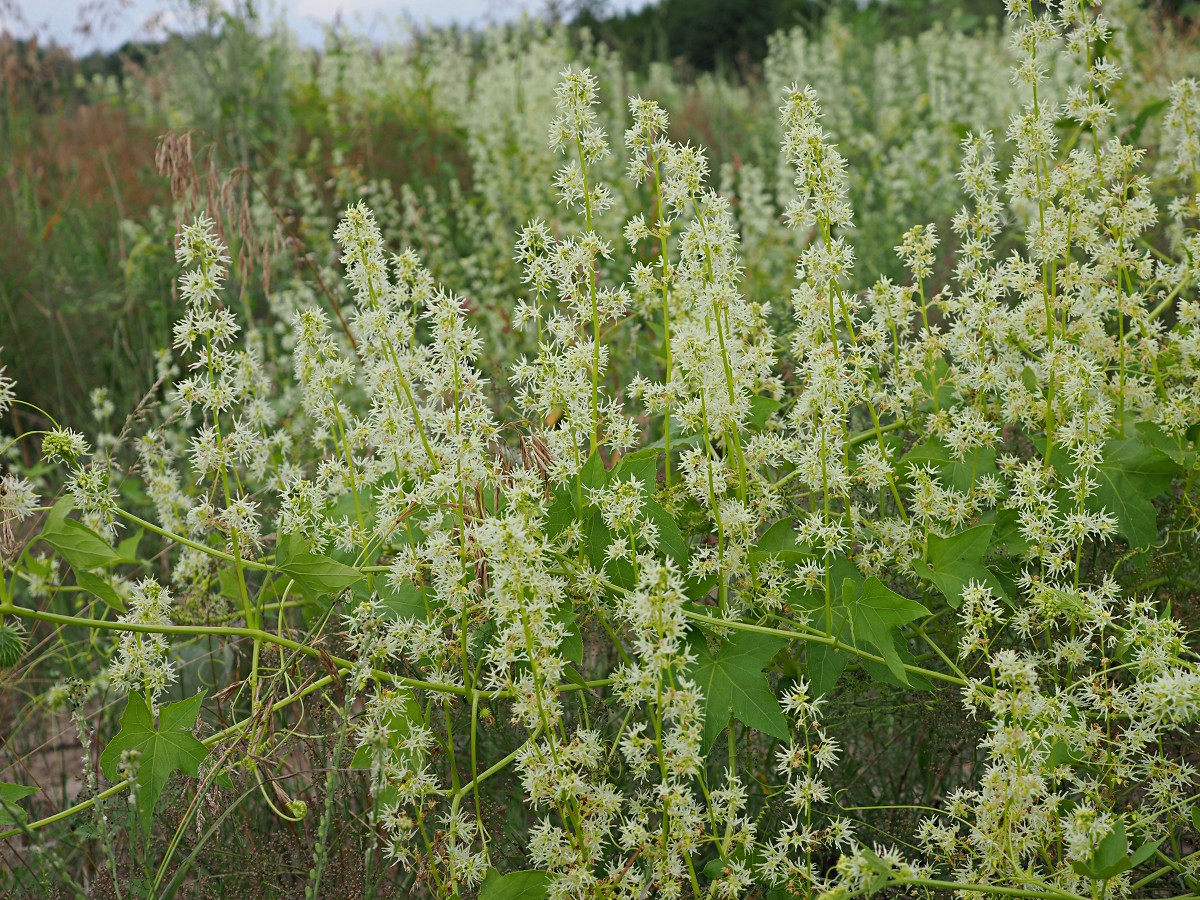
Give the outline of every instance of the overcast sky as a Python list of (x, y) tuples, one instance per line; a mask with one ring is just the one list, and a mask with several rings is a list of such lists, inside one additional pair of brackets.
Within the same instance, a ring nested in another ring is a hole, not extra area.
[[(36, 32), (82, 53), (94, 49), (112, 49), (133, 38), (156, 37), (154, 23), (160, 23), (156, 36), (161, 36), (161, 22), (177, 26), (187, 20), (188, 0), (0, 0), (0, 28), (24, 37)], [(260, 11), (283, 16), (305, 44), (320, 44), (324, 24), (339, 16), (356, 31), (379, 34), (404, 15), (420, 23), (447, 24), (454, 22), (467, 25), (516, 19), (523, 11), (542, 12), (549, 0), (358, 0), (257, 0)], [(608, 0), (610, 9), (620, 10), (644, 6), (648, 0)], [(81, 34), (80, 24), (93, 22), (91, 35)], [(222, 0), (228, 7), (233, 0)]]

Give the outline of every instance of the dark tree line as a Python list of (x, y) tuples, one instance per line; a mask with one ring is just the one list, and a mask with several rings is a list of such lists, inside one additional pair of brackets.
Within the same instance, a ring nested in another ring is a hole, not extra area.
[[(832, 13), (854, 21), (857, 34), (903, 35), (920, 33), (938, 22), (949, 29), (970, 32), (1004, 18), (1004, 0), (787, 0), (659, 0), (634, 11), (618, 13), (611, 9), (611, 0), (550, 0), (546, 7), (620, 52), (627, 64), (638, 69), (659, 61), (681, 64), (694, 72), (721, 70), (746, 76), (753, 74), (766, 55), (769, 36), (782, 29), (798, 27), (813, 29)], [(1196, 32), (1200, 27), (1200, 0), (1143, 0), (1148, 11), (1171, 21), (1181, 30)]]

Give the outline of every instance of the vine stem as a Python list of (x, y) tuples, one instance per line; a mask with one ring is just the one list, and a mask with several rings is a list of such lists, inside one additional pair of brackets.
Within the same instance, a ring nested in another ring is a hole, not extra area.
[(535, 728), (526, 742), (502, 759), (477, 775), (472, 781), (462, 786), (454, 792), (451, 798), (451, 816), (456, 812), (463, 799), (468, 793), (477, 792), (479, 784), (501, 771), (513, 762), (524, 748), (532, 744), (542, 733), (542, 727)]
[[(125, 519), (142, 528), (181, 545), (194, 549), (212, 557), (227, 562), (237, 564), (240, 560), (233, 555), (166, 530), (123, 509), (117, 508), (116, 513)], [(271, 572), (278, 571), (278, 567), (265, 563), (240, 558), (241, 567)]]
[[(951, 890), (1023, 898), (1034, 898), (1034, 900), (1084, 900), (1083, 896), (1066, 891), (1048, 890), (1039, 890), (970, 883), (961, 883), (934, 879), (916, 878), (901, 878), (891, 883), (897, 885), (910, 885), (938, 890)], [(1194, 900), (1192, 896), (1171, 898), (1169, 900)]]
[[(356, 666), (349, 660), (331, 655), (324, 651), (260, 629), (231, 626), (200, 626), (119, 622), (71, 616), (24, 608), (8, 603), (0, 603), (0, 616), (10, 615), (58, 624), (103, 630), (145, 633), (187, 635), (207, 635), (245, 637), (284, 647), (316, 659), (327, 660), (342, 671), (352, 671)], [(371, 669), (372, 678), (409, 688), (458, 696), (468, 700), (474, 697), (498, 699), (513, 697), (512, 690), (481, 691), (458, 685), (407, 678), (377, 669)], [(559, 694), (610, 686), (614, 679), (606, 678), (576, 683), (559, 684), (555, 689)]]
[[(814, 632), (804, 632), (777, 628), (740, 621), (708, 616), (685, 608), (682, 614), (690, 620), (718, 628), (757, 633), (785, 639), (792, 642), (799, 641), (822, 644), (851, 654), (865, 660), (884, 665), (888, 664), (884, 657), (842, 642), (836, 637)], [(971, 687), (971, 683), (965, 678), (902, 662), (903, 669), (907, 672), (965, 688)], [(599, 580), (605, 589), (615, 593), (628, 594), (628, 590), (604, 579)], [(575, 574), (567, 559), (560, 556), (560, 560), (564, 565), (563, 574)], [(570, 686), (565, 684), (559, 690), (567, 690)], [(986, 686), (980, 685), (980, 689), (987, 690)], [(588, 682), (589, 688), (594, 683)]]
[[(11, 615), (65, 625), (84, 627), (89, 629), (146, 633), (188, 635), (218, 635), (247, 638), (284, 647), (317, 659), (327, 659), (340, 669), (347, 671), (356, 668), (351, 661), (331, 655), (322, 650), (255, 628), (228, 626), (200, 626), (117, 622), (64, 615), (37, 610), (31, 610), (6, 603), (0, 605), (0, 615)], [(388, 681), (402, 686), (469, 698), (472, 692), (468, 688), (446, 683), (430, 682), (406, 678), (372, 668), (372, 676), (378, 680)]]
[[(788, 640), (822, 644), (851, 654), (868, 661), (887, 666), (887, 660), (883, 657), (857, 648), (825, 634), (795, 631), (712, 617), (684, 609), (683, 615), (691, 620), (719, 628), (763, 634)], [(910, 664), (901, 663), (905, 671), (965, 688), (971, 686), (967, 679)]]
[[(93, 797), (52, 815), (28, 824), (21, 828), (0, 832), (0, 841), (21, 834), (25, 830), (37, 830), (67, 818), (91, 807), (99, 800), (104, 800), (116, 795), (132, 785), (127, 778)], [(211, 747), (255, 724), (262, 716), (263, 712), (261, 709), (258, 714), (250, 716), (223, 729), (201, 740), (206, 747)], [(329, 674), (271, 705), (269, 713), (277, 712), (331, 683), (334, 679)]]

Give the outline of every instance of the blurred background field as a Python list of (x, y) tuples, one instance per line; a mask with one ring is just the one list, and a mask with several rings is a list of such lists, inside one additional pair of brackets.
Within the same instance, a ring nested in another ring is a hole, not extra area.
[[(275, 315), (295, 301), (289, 292), (333, 290), (331, 232), (337, 210), (365, 197), (382, 217), (385, 235), (416, 248), (437, 277), (465, 294), (491, 318), (494, 352), (504, 353), (505, 317), (520, 289), (511, 249), (515, 231), (531, 218), (556, 219), (544, 129), (552, 114), (554, 80), (567, 61), (578, 60), (600, 73), (606, 127), (616, 135), (626, 126), (625, 96), (654, 96), (671, 112), (675, 137), (708, 148), (716, 182), (734, 201), (743, 233), (747, 291), (757, 299), (784, 301), (799, 237), (782, 227), (779, 214), (788, 185), (779, 163), (776, 107), (781, 89), (792, 81), (812, 83), (824, 101), (827, 128), (850, 161), (859, 273), (897, 275), (893, 246), (912, 221), (946, 224), (959, 203), (956, 145), (971, 128), (1003, 131), (1013, 104), (1002, 3), (992, 0), (859, 4), (841, 0), (780, 0), (749, 5), (728, 0), (673, 0), (618, 14), (583, 0), (547, 4), (539, 14), (482, 29), (428, 27), (397, 17), (390, 33), (365, 36), (346, 25), (330, 24), (320, 46), (306, 46), (254, 4), (168, 6), (188, 30), (79, 57), (49, 42), (6, 34), (0, 44), (0, 223), (0, 345), (25, 398), (82, 425), (92, 415), (91, 391), (103, 386), (117, 410), (130, 409), (156, 378), (156, 353), (167, 345), (175, 310), (171, 238), (180, 217), (203, 206), (220, 206), (221, 231), (237, 250), (237, 292), (250, 318)], [(1145, 121), (1162, 108), (1169, 81), (1196, 72), (1200, 49), (1194, 5), (1126, 2), (1113, 8), (1127, 26), (1117, 57), (1128, 74), (1118, 101)], [(169, 132), (180, 136), (170, 159), (156, 158), (156, 148)], [(945, 41), (947, 32), (964, 32), (966, 41)]]

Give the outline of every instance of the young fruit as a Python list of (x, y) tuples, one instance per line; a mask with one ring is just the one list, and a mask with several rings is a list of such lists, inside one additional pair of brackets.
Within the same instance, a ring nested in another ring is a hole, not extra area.
[(18, 625), (6, 623), (0, 626), (0, 669), (12, 668), (18, 664), (25, 652), (25, 637), (24, 632)]

